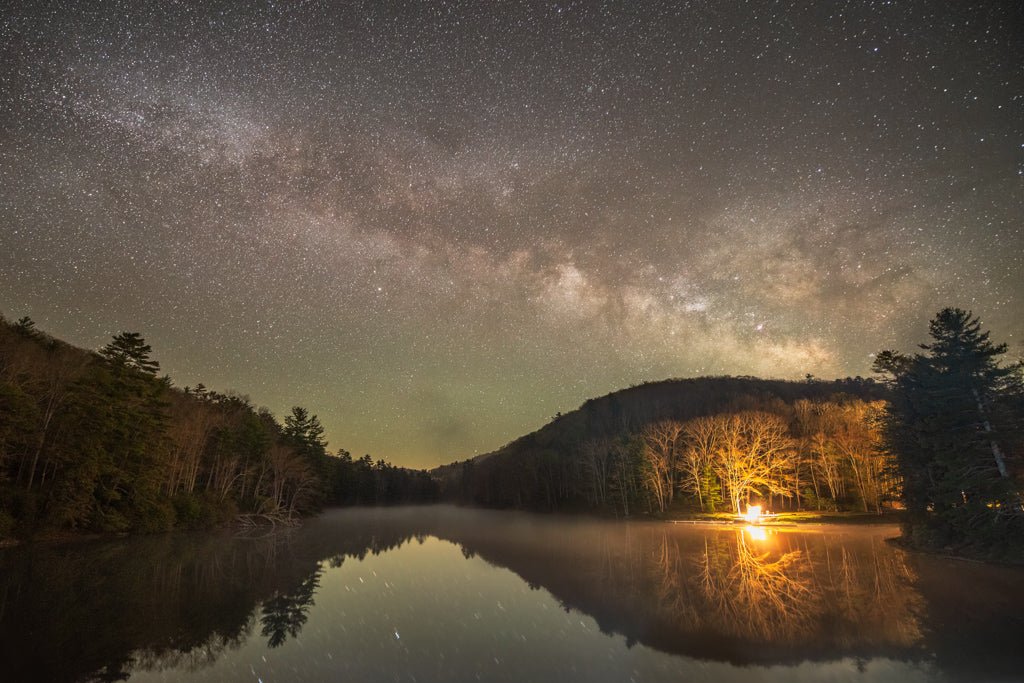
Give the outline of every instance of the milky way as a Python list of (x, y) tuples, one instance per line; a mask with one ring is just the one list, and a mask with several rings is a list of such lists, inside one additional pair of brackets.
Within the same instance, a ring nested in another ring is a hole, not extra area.
[(919, 342), (934, 311), (949, 304), (971, 309), (1018, 355), (1024, 335), (1024, 12), (1018, 2), (400, 2), (150, 3), (30, 2), (5, 11), (0, 30), (0, 311), (10, 319), (30, 314), (42, 330), (95, 349), (120, 329), (140, 331), (175, 382), (243, 392), (280, 415), (298, 403), (319, 414), (332, 445), (418, 467), (446, 462), (495, 447), (596, 395), (646, 380), (710, 373), (783, 377), (868, 375), (872, 351)]

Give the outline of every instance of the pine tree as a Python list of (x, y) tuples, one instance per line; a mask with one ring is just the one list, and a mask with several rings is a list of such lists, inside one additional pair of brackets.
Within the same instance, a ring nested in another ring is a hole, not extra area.
[(893, 393), (886, 430), (890, 448), (896, 455), (904, 483), (904, 497), (910, 516), (910, 532), (921, 543), (995, 545), (1022, 531), (1019, 467), (1007, 454), (1018, 451), (1021, 441), (1021, 365), (1001, 366), (1000, 359), (1007, 345), (992, 343), (976, 317), (962, 309), (948, 308), (940, 311), (930, 324), (931, 343), (919, 345), (924, 352), (908, 356), (890, 351), (879, 353), (874, 368), (889, 375)]
[(304, 408), (296, 406), (292, 408), (292, 412), (285, 417), (283, 433), (287, 440), (301, 452), (315, 460), (326, 456), (326, 441), (323, 436), (324, 430), (317, 416), (311, 414)]
[(15, 332), (25, 337), (33, 338), (37, 338), (41, 335), (37, 329), (34, 321), (29, 316), (24, 316), (14, 323), (13, 328)]
[(296, 406), (285, 418), (282, 433), (285, 442), (295, 450), (315, 474), (317, 480), (311, 491), (311, 505), (314, 509), (319, 507), (326, 498), (332, 476), (331, 471), (332, 459), (328, 457), (326, 448), (327, 443), (323, 435), (324, 429), (316, 415), (310, 413), (304, 408)]

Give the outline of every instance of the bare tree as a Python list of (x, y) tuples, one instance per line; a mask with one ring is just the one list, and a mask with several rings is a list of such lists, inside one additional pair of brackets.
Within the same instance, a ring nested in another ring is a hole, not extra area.
[(592, 505), (603, 506), (607, 503), (608, 482), (612, 465), (611, 445), (606, 438), (590, 440), (584, 443), (582, 448), (583, 456), (583, 465), (587, 481), (586, 488)]
[(38, 423), (35, 429), (35, 443), (32, 449), (31, 463), (22, 462), (22, 465), (28, 464), (26, 490), (31, 490), (41, 457), (43, 458), (43, 473), (47, 470), (48, 463), (45, 455), (48, 448), (55, 417), (62, 409), (70, 394), (73, 383), (80, 377), (87, 364), (86, 358), (55, 345), (44, 350), (37, 347), (29, 349), (32, 359), (25, 367), (31, 393), (38, 398)]
[(684, 425), (676, 421), (666, 420), (647, 425), (641, 432), (643, 447), (644, 469), (644, 484), (653, 496), (662, 513), (673, 501), (678, 469), (678, 457)]
[(272, 475), (270, 496), (267, 507), (263, 512), (285, 513), (290, 517), (301, 509), (311, 496), (316, 482), (316, 476), (309, 464), (291, 447), (277, 442), (269, 448), (268, 455)]
[(683, 426), (685, 445), (680, 462), (682, 478), (682, 487), (696, 495), (703, 512), (706, 504), (704, 492), (708, 472), (713, 468), (718, 447), (718, 431), (715, 418), (701, 417), (687, 422)]
[(194, 491), (202, 463), (202, 455), (211, 435), (224, 421), (222, 413), (203, 400), (200, 393), (199, 398), (172, 395), (170, 410), (171, 419), (169, 429), (171, 444), (168, 477), (165, 483), (165, 491), (172, 496), (180, 490), (189, 493)]
[(755, 411), (746, 411), (738, 413), (714, 416), (718, 434), (715, 469), (729, 493), (733, 511), (739, 514), (741, 501), (749, 498), (751, 493), (772, 493), (787, 496), (791, 494), (792, 467), (794, 459), (794, 443), (789, 434), (785, 421), (777, 415)]
[(879, 415), (884, 408), (884, 402), (878, 401), (870, 404), (862, 401), (855, 401), (837, 407), (838, 418), (833, 436), (836, 451), (846, 459), (865, 512), (872, 508), (877, 513), (881, 513), (881, 505), (883, 474), (887, 459), (887, 455), (882, 446), (882, 436)]

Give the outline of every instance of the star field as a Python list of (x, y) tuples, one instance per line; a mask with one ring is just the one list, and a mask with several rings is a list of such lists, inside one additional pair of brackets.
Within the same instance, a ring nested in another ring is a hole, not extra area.
[(868, 375), (871, 352), (919, 341), (932, 314), (944, 305), (969, 308), (1020, 356), (1024, 286), (1024, 10), (1014, 2), (939, 3), (891, 2), (127, 2), (18, 2), (0, 18), (0, 309), (9, 319), (29, 314), (41, 328), (81, 346), (98, 347), (119, 330), (139, 330), (176, 383), (236, 389), (281, 414), (298, 403), (319, 414), (332, 445), (417, 467), (438, 464), (494, 448), (593, 396), (645, 380), (706, 374), (749, 374), (780, 377)]

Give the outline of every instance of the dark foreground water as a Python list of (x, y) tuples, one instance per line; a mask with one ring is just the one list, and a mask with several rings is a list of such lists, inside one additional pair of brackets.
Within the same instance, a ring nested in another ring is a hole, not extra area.
[(883, 542), (898, 531), (892, 527), (833, 527), (784, 531), (592, 520), (434, 507), (330, 512), (298, 529), (258, 537), (230, 534), (176, 535), (10, 549), (0, 554), (0, 680), (277, 681), (847, 681), (1024, 680), (1024, 571), (908, 554)]

